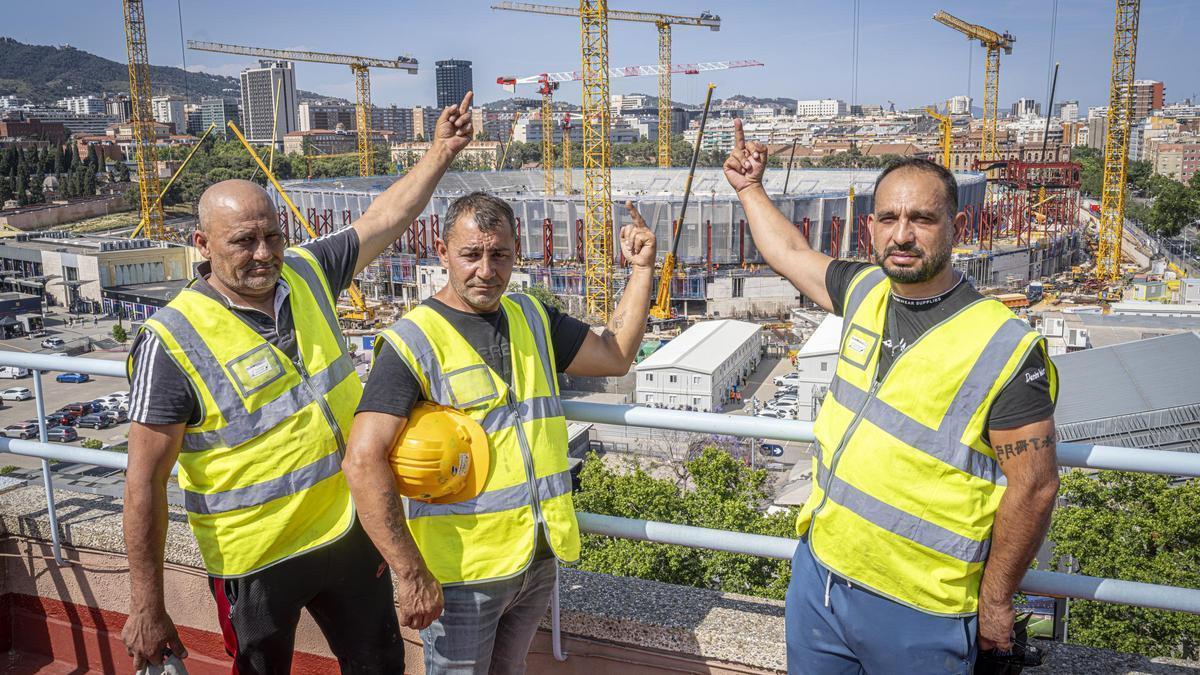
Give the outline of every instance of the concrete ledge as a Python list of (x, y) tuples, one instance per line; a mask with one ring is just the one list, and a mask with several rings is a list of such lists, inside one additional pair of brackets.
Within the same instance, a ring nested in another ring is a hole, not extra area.
[[(668, 671), (719, 674), (784, 672), (786, 665), (783, 602), (641, 580), (563, 569), (561, 581), (561, 624), (568, 661), (559, 663), (551, 657), (550, 616), (545, 617), (529, 658), (530, 673), (578, 673), (588, 675), (611, 672), (632, 675)], [(0, 531), (6, 551), (16, 543), (24, 552), (3, 566), (3, 593), (80, 604), (121, 615), (127, 611), (127, 579), (125, 574), (120, 500), (60, 490), (56, 492), (60, 529), (70, 556), (83, 564), (59, 569), (49, 560), (49, 528), (44, 494), (40, 487), (17, 487), (0, 492)], [(197, 548), (181, 509), (171, 508), (166, 550), (168, 606), (179, 625), (220, 635)], [(1132, 655), (1057, 643), (1043, 643), (1049, 654), (1046, 666), (1031, 673), (1131, 673), (1200, 675), (1200, 664)], [(322, 658), (330, 655), (314, 623), (305, 616), (297, 640), (297, 649)], [(410, 672), (421, 673), (419, 637), (405, 630)]]

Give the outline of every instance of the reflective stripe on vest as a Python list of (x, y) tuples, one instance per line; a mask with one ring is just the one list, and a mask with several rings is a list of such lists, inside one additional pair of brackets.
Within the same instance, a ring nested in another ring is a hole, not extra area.
[(353, 507), (340, 468), (346, 432), (362, 391), (334, 314), (332, 294), (314, 258), (306, 250), (287, 250), (281, 275), (289, 288), (288, 301), (297, 329), (297, 358), (291, 361), (219, 301), (188, 288), (148, 320), (144, 328), (155, 333), (165, 350), (188, 378), (202, 406), (201, 421), (185, 429), (179, 480), (188, 517), (210, 575), (221, 577), (238, 577), (332, 542), (346, 532), (353, 522)]
[[(1003, 472), (983, 437), (992, 402), (1041, 338), (994, 299), (979, 299), (931, 328), (900, 354), (882, 378), (877, 377), (891, 283), (879, 268), (869, 268), (855, 277), (845, 297), (845, 319), (835, 375), (815, 426), (814, 489), (798, 520), (817, 559), (838, 574), (890, 598), (929, 613), (954, 616), (974, 613), (978, 600), (978, 586), (990, 548), (991, 524), (1005, 485)], [(1047, 374), (1053, 390), (1057, 384), (1052, 372)]]
[(566, 464), (566, 423), (558, 393), (554, 357), (549, 342), (549, 325), (543, 309), (533, 300), (521, 294), (509, 294), (502, 299), (503, 316), (508, 326), (513, 371), (511, 383), (500, 378), (444, 317), (427, 306), (418, 307), (380, 334), (407, 363), (421, 385), (423, 395), (435, 402), (461, 409), (481, 424), (488, 436), (492, 470), (483, 492), (472, 499), (452, 504), (433, 504), (405, 499), (410, 530), (432, 572), (444, 584), (473, 583), (509, 577), (523, 570), (532, 558), (537, 530), (544, 526), (554, 555), (569, 563), (579, 556), (579, 534), (571, 498), (572, 480)]

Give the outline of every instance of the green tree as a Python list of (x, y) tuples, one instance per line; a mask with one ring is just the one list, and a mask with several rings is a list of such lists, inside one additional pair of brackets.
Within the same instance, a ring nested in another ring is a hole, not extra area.
[[(624, 517), (654, 520), (726, 530), (789, 537), (794, 537), (794, 513), (784, 512), (766, 515), (758, 509), (766, 500), (767, 471), (753, 470), (719, 446), (721, 441), (706, 439), (700, 442), (676, 444), (688, 448), (691, 459), (679, 465), (678, 480), (655, 478), (639, 467), (626, 474), (609, 469), (594, 453), (588, 457), (580, 476), (580, 490), (575, 493), (575, 506), (582, 511)], [(780, 599), (784, 597), (790, 576), (789, 562), (678, 546), (585, 535), (580, 569)]]
[(124, 327), (118, 324), (112, 327), (111, 334), (114, 340), (121, 344), (124, 344), (128, 338), (127, 332)]
[(1151, 216), (1151, 208), (1140, 201), (1130, 200), (1126, 204), (1126, 217), (1137, 224), (1145, 226), (1150, 222)]
[(24, 206), (29, 204), (27, 192), (26, 176), (18, 174), (15, 180), (15, 196), (18, 206)]
[(119, 182), (128, 182), (130, 179), (130, 172), (128, 166), (124, 161), (117, 162), (116, 171), (116, 180)]
[(1127, 183), (1140, 190), (1148, 190), (1151, 178), (1155, 176), (1152, 165), (1149, 161), (1129, 160), (1127, 166), (1126, 178)]
[(39, 173), (32, 177), (29, 184), (29, 204), (37, 204), (45, 202), (43, 186), (45, 176)]
[(1097, 149), (1085, 147), (1076, 147), (1071, 150), (1071, 161), (1082, 164), (1081, 177), (1081, 191), (1089, 196), (1098, 197), (1101, 191), (1103, 171), (1101, 154)]
[(8, 201), (14, 199), (14, 194), (11, 181), (7, 176), (0, 175), (0, 209)]
[(525, 292), (532, 296), (541, 302), (544, 306), (553, 308), (562, 311), (566, 311), (566, 304), (544, 284), (540, 283), (534, 283)]
[(1200, 195), (1200, 171), (1196, 171), (1192, 176), (1188, 184), (1191, 189)]
[[(1168, 476), (1106, 471), (1090, 474), (1074, 471), (1063, 477), (1060, 493), (1065, 505), (1056, 510), (1048, 538), (1055, 542), (1054, 564), (1072, 561), (1074, 571), (1085, 575), (1194, 588), (1200, 587), (1200, 482), (1192, 480), (1174, 484)], [(1155, 656), (1171, 656), (1192, 659), (1200, 658), (1200, 615), (1086, 601), (1072, 601), (1069, 620), (1071, 641), (1081, 644)]]
[(1160, 185), (1151, 210), (1148, 225), (1154, 231), (1164, 236), (1175, 237), (1188, 225), (1200, 216), (1200, 199), (1195, 192), (1183, 184), (1166, 178)]

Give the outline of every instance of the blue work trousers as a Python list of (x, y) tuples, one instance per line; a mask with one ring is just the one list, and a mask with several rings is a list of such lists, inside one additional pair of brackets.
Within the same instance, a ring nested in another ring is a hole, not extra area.
[(931, 615), (883, 597), (830, 572), (814, 558), (806, 539), (800, 542), (793, 559), (791, 580), (786, 597), (786, 632), (789, 675), (871, 673), (972, 673), (977, 652), (977, 616), (954, 618)]

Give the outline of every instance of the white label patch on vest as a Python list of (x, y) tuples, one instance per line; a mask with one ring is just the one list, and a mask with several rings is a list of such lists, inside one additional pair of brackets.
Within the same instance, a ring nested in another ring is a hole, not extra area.
[(249, 377), (253, 379), (256, 379), (269, 372), (271, 368), (271, 363), (264, 357), (263, 359), (247, 367), (246, 372)]
[(233, 381), (238, 387), (243, 397), (248, 396), (273, 382), (283, 376), (285, 371), (279, 358), (268, 344), (262, 344), (229, 362), (226, 367)]
[(861, 369), (866, 369), (874, 352), (879, 344), (880, 336), (854, 323), (849, 327), (841, 354), (842, 359)]

